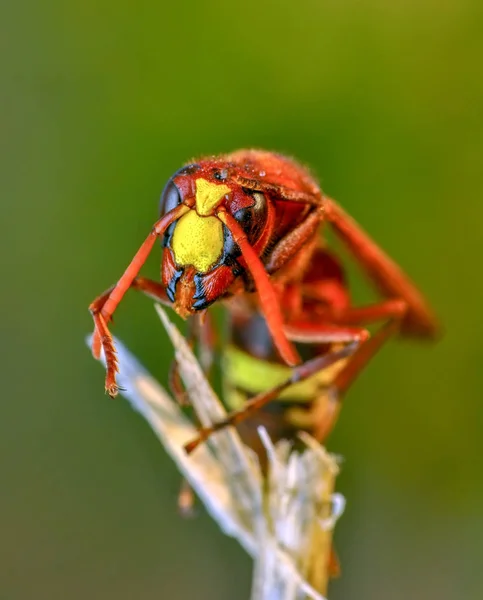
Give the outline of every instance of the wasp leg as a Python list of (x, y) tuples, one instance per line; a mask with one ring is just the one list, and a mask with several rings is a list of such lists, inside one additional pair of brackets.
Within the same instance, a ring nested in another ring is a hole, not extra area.
[(243, 187), (255, 191), (275, 195), (278, 201), (283, 201), (296, 202), (312, 206), (323, 206), (324, 202), (324, 198), (318, 189), (314, 187), (313, 193), (295, 190), (282, 185), (244, 177), (236, 174), (233, 178), (234, 181)]
[[(117, 360), (113, 341), (107, 325), (107, 320), (104, 314), (104, 308), (116, 286), (115, 284), (92, 302), (89, 308), (95, 323), (95, 332), (92, 344), (92, 353), (98, 358), (100, 354), (101, 344), (104, 351), (106, 362), (106, 373), (105, 388), (108, 394), (112, 397), (116, 395), (118, 390), (116, 382), (116, 374), (118, 370)], [(146, 278), (138, 276), (132, 280), (129, 287), (139, 290), (148, 296), (164, 304), (171, 305), (164, 288), (162, 284)]]
[(165, 215), (155, 223), (148, 236), (143, 243), (119, 280), (112, 288), (92, 302), (89, 308), (93, 318), (95, 326), (92, 343), (92, 350), (95, 358), (99, 358), (101, 345), (104, 349), (106, 360), (106, 391), (112, 398), (117, 395), (118, 389), (115, 379), (115, 375), (117, 371), (117, 362), (113, 340), (108, 328), (108, 324), (114, 312), (124, 295), (133, 283), (151, 251), (158, 237), (164, 234), (167, 228), (177, 219), (191, 209), (186, 205), (180, 204)]
[(323, 314), (323, 324), (300, 320), (287, 323), (284, 328), (288, 338), (293, 341), (301, 343), (313, 344), (335, 342), (344, 342), (356, 339), (363, 341), (369, 338), (368, 331), (357, 326), (369, 324), (383, 320), (393, 320), (399, 323), (399, 328), (407, 310), (407, 305), (403, 299), (392, 299), (365, 306), (357, 307), (349, 307), (342, 310), (335, 310), (328, 308)]
[(291, 386), (307, 379), (320, 371), (329, 367), (339, 361), (352, 355), (356, 350), (360, 343), (358, 340), (353, 338), (352, 342), (337, 350), (328, 352), (311, 359), (301, 364), (291, 368), (291, 376), (282, 383), (265, 392), (259, 394), (244, 404), (241, 409), (229, 413), (225, 419), (219, 422), (215, 423), (210, 427), (200, 429), (198, 437), (185, 445), (185, 449), (189, 454), (201, 443), (208, 439), (215, 432), (221, 430), (228, 426), (235, 426), (258, 411), (264, 406), (275, 399), (285, 390)]
[(333, 314), (333, 322), (342, 325), (364, 325), (373, 323), (385, 319), (397, 320), (402, 321), (408, 309), (406, 301), (398, 298), (395, 298), (364, 306), (356, 307), (351, 307)]
[(191, 518), (195, 516), (195, 511), (194, 507), (196, 499), (195, 498), (194, 492), (187, 480), (183, 478), (180, 485), (180, 489), (178, 495), (178, 510), (182, 517), (187, 518)]
[[(303, 248), (307, 248), (309, 242), (313, 240), (319, 226), (323, 219), (323, 211), (315, 210), (308, 215), (302, 222), (283, 238), (279, 241), (269, 255), (265, 265), (266, 270), (270, 274), (274, 273), (283, 266)], [(307, 253), (307, 261), (310, 257), (311, 253)]]
[(439, 327), (435, 316), (420, 292), (410, 279), (400, 268), (344, 210), (332, 199), (325, 196), (326, 216), (338, 236), (345, 244), (368, 276), (386, 298), (401, 298), (406, 302), (408, 309), (401, 326), (401, 332), (406, 335), (421, 336), (431, 338), (438, 333)]
[(283, 314), (275, 290), (267, 272), (259, 257), (251, 246), (243, 229), (232, 215), (225, 211), (218, 210), (217, 215), (230, 231), (234, 240), (238, 245), (252, 277), (255, 283), (260, 303), (260, 308), (265, 317), (267, 325), (279, 354), (289, 366), (300, 364), (300, 358), (295, 348), (286, 337), (283, 330)]
[(178, 362), (174, 358), (170, 364), (168, 375), (168, 386), (170, 390), (180, 407), (186, 407), (191, 405), (185, 389), (180, 375)]
[[(209, 314), (205, 313), (203, 316), (199, 315), (193, 315), (188, 320), (188, 329), (185, 340), (192, 351), (198, 341), (199, 357), (200, 364), (206, 378), (209, 380), (214, 361), (214, 355), (215, 347), (217, 342), (216, 333), (213, 322)], [(168, 377), (168, 386), (170, 390), (180, 406), (186, 407), (191, 405), (190, 401), (183, 384), (180, 373), (178, 362), (173, 358), (170, 367)]]
[[(327, 311), (326, 318), (335, 325), (322, 325), (310, 323), (299, 322), (287, 325), (286, 330), (289, 339), (299, 342), (313, 344), (330, 341), (330, 331), (339, 329), (341, 338), (344, 332), (353, 331), (354, 328), (342, 328), (343, 325), (358, 325), (367, 324), (383, 320), (388, 320), (372, 337), (362, 343), (350, 358), (331, 384), (329, 391), (329, 404), (327, 405), (325, 394), (322, 400), (323, 412), (317, 419), (313, 434), (315, 438), (322, 442), (332, 430), (337, 420), (344, 395), (361, 371), (379, 350), (390, 338), (398, 333), (407, 310), (407, 303), (401, 299), (391, 299), (370, 305), (359, 307), (350, 307), (340, 311)], [(315, 425), (312, 418), (311, 426)], [(317, 402), (313, 405), (317, 408)]]
[(283, 327), (288, 339), (299, 343), (312, 344), (345, 343), (356, 341), (360, 343), (368, 339), (370, 335), (366, 329), (359, 327), (352, 327), (329, 323), (320, 324), (309, 321), (293, 321), (288, 323)]
[[(163, 304), (171, 306), (172, 304), (168, 298), (164, 286), (160, 283), (155, 281), (141, 276), (138, 276), (134, 278), (129, 287), (139, 290), (146, 295)], [(113, 285), (91, 303), (88, 309), (93, 313), (97, 313), (101, 312), (106, 302), (117, 285)]]
[(281, 384), (252, 398), (240, 409), (229, 414), (226, 419), (208, 428), (201, 429), (197, 438), (184, 447), (189, 454), (213, 433), (229, 425), (235, 425), (246, 419), (265, 405), (278, 397), (281, 393), (292, 385), (308, 378), (343, 358), (350, 357), (346, 365), (336, 377), (330, 388), (331, 403), (329, 407), (318, 424), (315, 437), (320, 440), (324, 439), (332, 429), (337, 419), (344, 394), (361, 371), (387, 340), (399, 330), (406, 308), (405, 302), (399, 299), (358, 308), (350, 308), (340, 313), (339, 318), (342, 322), (356, 323), (361, 321), (368, 322), (389, 318), (389, 321), (370, 339), (367, 330), (355, 327), (345, 327), (335, 324), (316, 324), (309, 322), (296, 322), (286, 325), (284, 329), (289, 340), (310, 344), (337, 343), (350, 342), (343, 349), (318, 356), (292, 369), (292, 376)]
[(201, 314), (195, 314), (193, 317), (193, 330), (191, 334), (198, 343), (199, 357), (199, 361), (204, 374), (209, 378), (214, 364), (215, 356), (215, 352), (218, 347), (219, 350), (219, 340), (217, 331), (211, 314), (207, 311)]
[[(214, 361), (215, 348), (217, 344), (217, 336), (213, 321), (208, 312), (203, 315), (196, 315), (188, 320), (188, 332), (186, 340), (189, 346), (193, 349), (196, 339), (198, 341), (200, 364), (206, 377), (210, 377), (211, 372)], [(193, 490), (188, 481), (183, 478), (180, 485), (180, 489), (178, 495), (178, 509), (182, 517), (187, 518), (191, 518), (195, 516), (195, 508), (196, 498)], [(190, 402), (182, 382), (177, 361), (173, 360), (171, 364), (169, 384), (170, 389), (181, 406), (189, 406)], [(194, 420), (199, 425), (196, 415), (194, 415)]]
[(312, 428), (311, 434), (321, 443), (324, 443), (326, 439), (333, 429), (337, 421), (345, 394), (369, 362), (378, 352), (381, 348), (398, 330), (400, 326), (400, 321), (392, 320), (379, 329), (370, 339), (359, 347), (336, 376), (328, 391), (328, 402), (327, 404), (327, 396), (324, 400), (324, 408), (322, 414), (316, 418), (315, 422), (311, 422)]
[(328, 573), (331, 578), (338, 578), (341, 574), (341, 570), (340, 561), (336, 551), (332, 543), (328, 564)]

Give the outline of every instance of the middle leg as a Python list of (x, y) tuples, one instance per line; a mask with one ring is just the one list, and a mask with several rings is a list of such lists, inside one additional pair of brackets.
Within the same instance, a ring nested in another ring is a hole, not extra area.
[(291, 373), (290, 377), (280, 384), (265, 392), (260, 393), (244, 404), (241, 409), (230, 412), (225, 419), (213, 424), (212, 426), (200, 429), (198, 436), (184, 447), (189, 454), (201, 443), (205, 441), (215, 432), (223, 429), (228, 426), (235, 426), (251, 416), (270, 402), (274, 400), (284, 391), (292, 386), (309, 378), (339, 361), (352, 355), (358, 347), (360, 342), (353, 339), (352, 341), (340, 349), (322, 354), (308, 360), (301, 364), (291, 368)]

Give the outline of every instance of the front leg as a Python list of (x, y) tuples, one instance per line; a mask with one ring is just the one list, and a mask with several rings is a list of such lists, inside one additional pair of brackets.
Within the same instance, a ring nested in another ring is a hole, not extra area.
[[(107, 325), (107, 321), (104, 312), (106, 304), (111, 297), (112, 293), (116, 288), (115, 284), (98, 297), (90, 304), (89, 309), (92, 315), (95, 326), (95, 333), (93, 337), (92, 350), (95, 357), (99, 359), (101, 346), (103, 347), (106, 364), (106, 368), (105, 389), (109, 396), (114, 397), (117, 395), (119, 389), (116, 382), (116, 375), (118, 371), (118, 364), (113, 340)], [(161, 283), (139, 276), (132, 280), (129, 287), (136, 289), (153, 299), (163, 304), (171, 306), (171, 303), (167, 297), (165, 289)]]
[[(106, 391), (111, 397), (115, 397), (119, 391), (115, 381), (115, 376), (117, 372), (117, 362), (113, 340), (108, 328), (108, 324), (118, 305), (129, 288), (133, 286), (134, 281), (150, 253), (158, 237), (162, 236), (170, 224), (190, 210), (187, 205), (180, 204), (167, 213), (154, 224), (148, 236), (142, 244), (117, 283), (91, 303), (89, 309), (92, 315), (95, 325), (92, 342), (92, 351), (95, 358), (99, 358), (102, 345), (106, 360)], [(157, 296), (157, 282), (151, 282), (155, 286), (148, 286)]]

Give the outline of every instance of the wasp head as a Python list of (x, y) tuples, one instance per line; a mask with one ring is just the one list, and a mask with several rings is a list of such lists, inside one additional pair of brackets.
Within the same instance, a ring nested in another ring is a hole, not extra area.
[(242, 235), (259, 257), (266, 244), (269, 207), (264, 194), (247, 189), (238, 183), (239, 167), (222, 160), (212, 159), (185, 166), (174, 174), (167, 183), (161, 196), (160, 211), (161, 217), (183, 204), (190, 209), (168, 227), (163, 239), (164, 251), (161, 276), (169, 298), (173, 302), (175, 310), (183, 317), (205, 309), (216, 300), (229, 294), (229, 289), (237, 277), (244, 273), (246, 264), (239, 245), (236, 241)]

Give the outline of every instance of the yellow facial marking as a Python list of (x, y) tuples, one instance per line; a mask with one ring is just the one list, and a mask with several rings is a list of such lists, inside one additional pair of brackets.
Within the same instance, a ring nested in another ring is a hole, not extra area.
[(220, 258), (223, 248), (223, 231), (222, 224), (218, 218), (212, 216), (200, 217), (194, 210), (190, 210), (188, 213), (181, 217), (174, 229), (171, 246), (173, 251), (176, 263), (181, 266), (193, 265), (197, 271), (204, 273), (208, 271), (213, 264)]
[(198, 178), (196, 181), (196, 210), (199, 215), (204, 216), (212, 215), (214, 210), (224, 196), (232, 190), (226, 185), (212, 183), (202, 178)]

